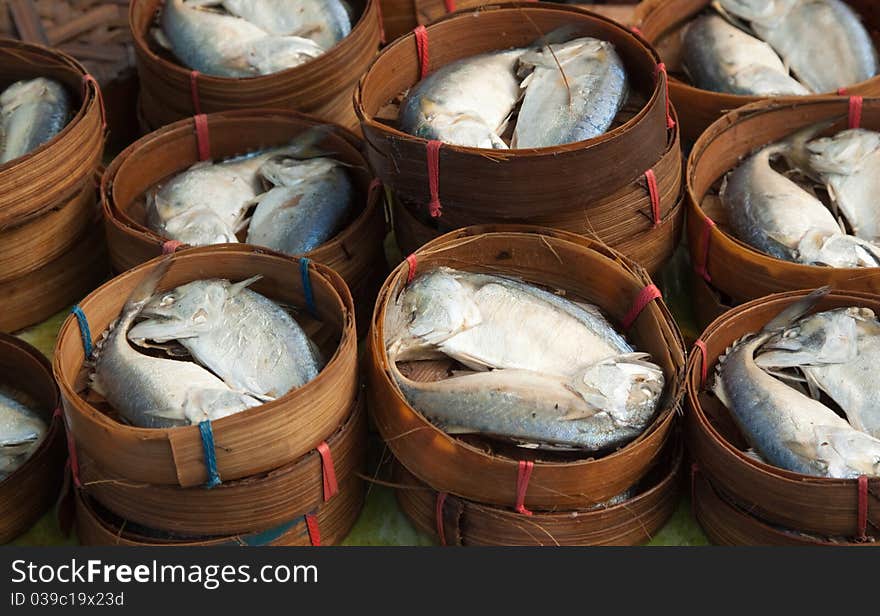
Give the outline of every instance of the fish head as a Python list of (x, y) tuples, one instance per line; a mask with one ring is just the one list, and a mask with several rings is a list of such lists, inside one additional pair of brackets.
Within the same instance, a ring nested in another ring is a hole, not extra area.
[(235, 232), (216, 212), (208, 208), (195, 208), (166, 220), (164, 230), (168, 237), (192, 246), (202, 246), (238, 242)]
[(803, 318), (794, 325), (773, 337), (766, 343), (756, 358), (756, 363), (763, 368), (789, 368), (801, 366), (845, 363), (856, 358), (858, 354), (858, 331), (859, 321), (874, 319), (872, 310), (856, 307), (850, 307), (821, 312)]
[(840, 232), (831, 232), (825, 229), (815, 227), (808, 230), (802, 237), (798, 243), (797, 252), (800, 262), (842, 268), (875, 267), (880, 266), (880, 248), (862, 239)]
[(579, 371), (573, 378), (570, 386), (572, 390), (579, 394), (589, 406), (608, 412), (619, 425), (643, 425), (645, 417), (653, 414), (664, 389), (665, 379), (661, 368), (647, 359), (647, 355), (640, 353), (622, 355), (597, 362)]
[(416, 278), (402, 293), (390, 308), (386, 316), (386, 346), (390, 355), (401, 359), (412, 349), (437, 346), (457, 333), (471, 328), (481, 322), (481, 314), (473, 296), (473, 290), (461, 281), (458, 275), (448, 268), (439, 268)]
[(819, 460), (827, 466), (826, 474), (831, 477), (840, 478), (856, 478), (863, 475), (870, 477), (880, 476), (880, 441), (863, 432), (846, 427), (828, 426), (816, 426), (816, 433), (817, 449)]
[(340, 165), (337, 161), (325, 157), (303, 160), (284, 156), (280, 156), (267, 161), (260, 167), (259, 174), (267, 181), (276, 186), (292, 186), (307, 179), (327, 174)]
[(756, 22), (769, 27), (778, 24), (788, 13), (799, 0), (715, 0), (714, 4), (720, 7), (722, 11), (739, 18), (751, 22)]
[(134, 342), (150, 340), (160, 343), (194, 337), (209, 331), (222, 322), (223, 310), (229, 295), (228, 291), (230, 287), (226, 281), (214, 280), (202, 280), (186, 284), (169, 291), (156, 294), (149, 300), (140, 313), (146, 319), (134, 325), (128, 333), (128, 338)]
[(880, 149), (880, 133), (864, 129), (859, 128), (842, 131), (833, 136), (814, 140), (806, 144), (809, 158), (809, 166), (819, 173), (832, 174), (851, 174), (862, 162), (866, 158)]

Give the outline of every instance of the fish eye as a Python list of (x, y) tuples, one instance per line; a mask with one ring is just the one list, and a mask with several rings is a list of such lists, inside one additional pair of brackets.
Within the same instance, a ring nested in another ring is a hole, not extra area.
[(173, 294), (169, 294), (164, 296), (163, 296), (160, 302), (160, 307), (165, 307), (172, 304), (177, 300)]

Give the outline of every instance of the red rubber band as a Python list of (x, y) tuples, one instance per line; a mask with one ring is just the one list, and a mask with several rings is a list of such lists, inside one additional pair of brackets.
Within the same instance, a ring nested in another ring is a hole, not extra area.
[(95, 89), (98, 102), (100, 107), (102, 122), (102, 130), (106, 130), (108, 126), (107, 118), (107, 114), (102, 91), (96, 79), (91, 74), (87, 74), (83, 76), (84, 99), (87, 94), (87, 89), (89, 84), (93, 85)]
[(837, 89), (837, 94), (841, 96), (845, 96), (847, 91), (845, 87), (841, 87)]
[(624, 329), (628, 329), (633, 325), (635, 321), (645, 308), (653, 301), (663, 297), (660, 291), (654, 284), (650, 284), (642, 289), (637, 296), (631, 309), (623, 318), (622, 323)]
[(444, 0), (444, 2), (445, 8), (447, 13), (451, 13), (455, 11), (456, 7), (455, 0)]
[(200, 161), (211, 160), (210, 138), (207, 118), (206, 114), (194, 115), (194, 122), (197, 140), (198, 156)]
[(442, 492), (437, 493), (435, 506), (436, 524), (439, 541), (442, 546), (447, 546), (443, 520), (443, 509), (448, 493)]
[(635, 34), (641, 37), (644, 37), (643, 33), (639, 27), (635, 26), (631, 26), (630, 30)]
[(429, 62), (428, 39), (427, 31), (424, 25), (420, 25), (413, 30), (415, 38), (420, 69), (420, 79), (424, 79), (427, 75), (429, 71)]
[(529, 482), (534, 466), (534, 462), (530, 461), (519, 461), (518, 469), (516, 502), (515, 511), (521, 514), (529, 516), (534, 514), (524, 506), (525, 498)]
[(334, 495), (338, 493), (338, 484), (331, 452), (328, 444), (324, 441), (317, 446), (317, 450), (321, 457), (322, 461), (323, 488), (324, 502), (329, 501)]
[(673, 129), (676, 125), (671, 113), (671, 106), (669, 92), (668, 73), (665, 64), (661, 62), (657, 66), (657, 73), (658, 77), (662, 72), (664, 84), (666, 103), (666, 107), (667, 129)]
[(429, 187), (430, 195), (429, 212), (432, 217), (436, 218), (442, 216), (442, 207), (439, 197), (439, 152), (443, 142), (435, 140), (427, 141), (426, 148), (426, 155)]
[(708, 375), (708, 369), (707, 348), (705, 342), (698, 338), (694, 343), (694, 347), (700, 351), (701, 355), (701, 380), (700, 384), (701, 388), (705, 385)]
[(184, 245), (182, 242), (175, 240), (166, 240), (162, 245), (162, 254), (165, 255), (171, 254), (175, 252)]
[(198, 83), (198, 78), (201, 73), (196, 70), (192, 70), (190, 74), (191, 101), (194, 115), (201, 115), (202, 113)]
[(657, 228), (661, 223), (661, 211), (659, 191), (657, 180), (655, 174), (652, 169), (648, 169), (645, 173), (650, 199), (654, 228)]
[(53, 420), (62, 417), (63, 413), (62, 407), (59, 405), (54, 409), (52, 417)]
[(380, 43), (381, 45), (385, 45), (387, 41), (384, 26), (384, 20), (382, 11), (381, 2), (377, 1), (375, 3), (377, 11), (377, 16), (379, 25)]
[(406, 283), (407, 285), (411, 284), (415, 276), (416, 271), (417, 267), (417, 258), (415, 254), (411, 254), (405, 259), (408, 264), (408, 271)]
[(857, 525), (858, 539), (862, 541), (867, 540), (867, 526), (868, 504), (868, 477), (863, 475), (858, 478), (858, 498)]
[(716, 226), (713, 220), (707, 217), (705, 219), (703, 231), (703, 253), (701, 263), (695, 264), (695, 269), (696, 273), (702, 276), (706, 282), (711, 282), (711, 277), (708, 271), (708, 263), (711, 234), (711, 229)]
[(311, 545), (316, 547), (321, 546), (321, 542), (319, 525), (316, 516), (310, 512), (304, 516), (310, 541)]
[(372, 195), (374, 191), (381, 188), (383, 185), (381, 178), (373, 178), (370, 183), (368, 189), (368, 195)]
[(860, 127), (861, 125), (863, 102), (863, 96), (851, 96), (849, 99), (848, 125), (850, 129), (855, 129)]

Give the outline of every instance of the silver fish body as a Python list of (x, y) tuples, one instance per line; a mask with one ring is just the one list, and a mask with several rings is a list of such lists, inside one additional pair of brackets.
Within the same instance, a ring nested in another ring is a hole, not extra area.
[(697, 18), (687, 28), (684, 35), (684, 68), (695, 86), (703, 89), (730, 94), (766, 96), (783, 95), (809, 95), (809, 90), (789, 75), (787, 68), (769, 45), (735, 27), (717, 15), (708, 15)]
[(764, 371), (755, 361), (755, 354), (762, 345), (806, 312), (821, 295), (813, 294), (789, 308), (774, 319), (760, 332), (737, 343), (720, 359), (713, 390), (730, 411), (745, 437), (762, 458), (772, 465), (795, 472), (822, 477), (852, 478), (862, 475), (880, 476), (880, 441), (854, 428), (825, 405), (807, 396)]
[(789, 142), (780, 142), (766, 147), (749, 157), (727, 175), (721, 190), (721, 200), (727, 210), (732, 229), (737, 237), (755, 248), (777, 258), (795, 262), (848, 268), (877, 266), (880, 262), (880, 249), (861, 239), (843, 233), (830, 211), (813, 195), (771, 167), (770, 162), (773, 157), (787, 154), (796, 146)]
[(812, 141), (807, 144), (809, 152), (809, 165), (825, 184), (830, 196), (850, 225), (855, 236), (874, 243), (880, 242), (880, 212), (877, 207), (877, 197), (880, 193), (880, 133), (864, 129), (844, 130), (832, 137)]
[(319, 158), (303, 161), (292, 159), (268, 161), (260, 170), (264, 178), (276, 186), (260, 197), (250, 222), (246, 243), (263, 246), (293, 255), (298, 255), (313, 250), (333, 237), (350, 214), (353, 200), (353, 187), (346, 171), (338, 162), (328, 158)]
[[(613, 359), (587, 368), (570, 379), (526, 370), (506, 369), (470, 374), (428, 383), (415, 382), (401, 375), (393, 361), (393, 373), (402, 392), (412, 406), (448, 433), (478, 433), (510, 440), (525, 446), (544, 449), (569, 449), (600, 451), (622, 446), (639, 435), (651, 423), (663, 386), (662, 374), (657, 367), (647, 363), (641, 366), (631, 362), (619, 372)], [(601, 389), (610, 394), (605, 406), (594, 405)]]
[(626, 100), (628, 89), (626, 70), (612, 43), (587, 37), (530, 51), (520, 57), (520, 67), (533, 70), (522, 83), (525, 92), (511, 143), (511, 148), (539, 148), (591, 139), (606, 132)]
[(508, 149), (501, 138), (520, 95), (520, 83), (515, 71), (517, 60), (524, 50), (513, 49), (505, 51), (482, 54), (453, 62), (433, 72), (411, 89), (402, 103), (399, 117), (401, 130), (424, 139), (436, 140), (455, 145), (482, 148)]
[(128, 333), (128, 338), (138, 344), (148, 339), (160, 343), (176, 340), (189, 351), (195, 360), (223, 379), (230, 389), (262, 399), (278, 398), (313, 379), (320, 369), (320, 358), (317, 349), (296, 321), (276, 303), (246, 287), (257, 279), (253, 278), (235, 284), (217, 279), (196, 281), (156, 295), (146, 305), (140, 313), (148, 319), (135, 324)]
[(232, 390), (220, 379), (204, 368), (192, 362), (151, 357), (135, 350), (128, 342), (127, 333), (153, 293), (165, 269), (160, 267), (136, 289), (127, 302), (117, 322), (100, 341), (95, 355), (91, 386), (93, 390), (102, 395), (127, 421), (136, 426), (148, 428), (157, 428), (196, 424), (206, 420), (215, 420), (259, 405), (260, 401), (246, 394)]
[(632, 353), (633, 349), (595, 307), (586, 307), (534, 286), (510, 278), (438, 268), (416, 278), (389, 309), (386, 315), (386, 344), (389, 355), (401, 361), (423, 359), (444, 355), (455, 359), (473, 370), (518, 369), (550, 374), (569, 375), (586, 366), (618, 355)]
[(0, 165), (22, 156), (35, 149), (55, 136), (66, 126), (71, 112), (70, 98), (63, 86), (56, 81), (40, 77), (35, 79), (16, 82), (5, 89), (0, 96), (0, 130), (2, 130), (2, 153), (0, 153)]
[(295, 35), (311, 39), (325, 50), (329, 49), (351, 32), (351, 23), (347, 10), (340, 0), (219, 0), (227, 11), (256, 25), (266, 32), (273, 35)]
[(840, 88), (864, 81), (877, 74), (878, 66), (877, 53), (869, 35), (856, 12), (842, 0), (722, 0), (718, 2), (728, 13), (748, 21), (755, 33), (775, 50), (800, 81), (815, 93), (834, 93)]
[(34, 412), (15, 398), (0, 392), (0, 482), (20, 467), (37, 449), (45, 436), (47, 429), (46, 423)]
[(880, 323), (870, 309), (851, 307), (821, 312), (804, 318), (769, 341), (757, 358), (758, 365), (768, 369), (799, 368), (804, 374), (814, 390), (821, 390), (839, 405), (854, 428), (880, 440), (880, 384), (877, 380), (877, 367), (880, 363)]
[(204, 9), (205, 2), (180, 0), (167, 0), (162, 11), (162, 30), (176, 56), (187, 66), (206, 74), (222, 77), (252, 77), (273, 73), (302, 64), (322, 54), (325, 50), (312, 40), (304, 37), (271, 35), (245, 19)]

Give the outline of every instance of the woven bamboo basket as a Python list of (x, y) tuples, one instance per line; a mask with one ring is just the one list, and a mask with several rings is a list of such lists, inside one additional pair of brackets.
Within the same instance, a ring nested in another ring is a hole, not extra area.
[[(428, 66), (421, 68), (415, 34), (406, 35), (385, 48), (360, 81), (354, 101), (368, 148), (368, 158), (380, 179), (400, 198), (426, 208), (432, 197), (427, 165), (429, 142), (396, 129), (392, 102), (418, 81), (422, 68), (428, 71), (479, 53), (533, 43), (537, 38), (563, 25), (573, 28), (572, 35), (593, 36), (613, 42), (627, 67), (632, 91), (631, 100), (613, 128), (596, 139), (547, 148), (514, 150), (488, 150), (443, 144), (439, 150), (434, 195), (441, 206), (441, 217), (453, 217), (460, 225), (534, 218), (539, 204), (541, 217), (583, 211), (588, 203), (605, 198), (634, 183), (660, 161), (669, 146), (666, 79), (658, 70), (659, 58), (653, 50), (624, 27), (604, 17), (563, 5), (534, 3), (515, 3), (485, 6), (448, 15), (427, 27)], [(639, 191), (645, 205), (649, 202), (645, 185)], [(639, 230), (642, 220), (636, 220), (632, 232)], [(663, 205), (670, 209), (676, 198)]]
[(644, 487), (632, 498), (614, 506), (582, 511), (560, 511), (524, 516), (511, 510), (493, 507), (437, 493), (416, 479), (399, 464), (395, 465), (396, 482), (403, 484), (396, 492), (400, 507), (418, 529), (433, 536), (443, 545), (532, 546), (638, 545), (649, 541), (671, 516), (678, 502), (682, 453), (680, 443), (670, 443), (674, 450), (644, 478)]
[[(677, 130), (669, 131), (669, 140), (666, 152), (653, 168), (658, 184), (658, 207), (656, 221), (645, 177), (636, 180), (610, 195), (590, 202), (574, 211), (543, 215), (534, 215), (523, 219), (478, 221), (483, 224), (501, 222), (533, 225), (563, 230), (600, 240), (646, 268), (651, 275), (656, 274), (672, 255), (678, 245), (684, 223), (684, 193), (682, 189), (682, 168), (683, 164)], [(468, 215), (462, 216), (460, 212), (451, 212), (437, 219), (431, 219), (424, 208), (403, 203), (402, 199), (394, 199), (392, 206), (395, 237), (405, 255), (411, 253), (429, 241), (454, 229), (475, 224)]]
[[(682, 136), (686, 143), (693, 143), (707, 127), (729, 111), (759, 101), (761, 97), (726, 94), (699, 89), (690, 84), (683, 72), (681, 33), (684, 27), (697, 15), (710, 5), (711, 0), (645, 0), (638, 6), (634, 20), (635, 27), (645, 39), (657, 48), (671, 75), (669, 83), (670, 96), (682, 118)], [(873, 0), (846, 0), (861, 16), (876, 46), (880, 47), (880, 11)], [(845, 89), (847, 94), (866, 96), (880, 96), (880, 75), (861, 83), (848, 85)], [(791, 97), (787, 100), (804, 100), (812, 97)]]
[[(406, 261), (390, 275), (381, 291), (373, 317), (366, 355), (369, 403), (377, 428), (396, 458), (415, 476), (436, 490), (486, 504), (506, 506), (522, 505), (535, 510), (581, 509), (606, 501), (634, 484), (647, 473), (667, 441), (681, 394), (684, 354), (680, 334), (663, 302), (652, 302), (642, 311), (629, 332), (630, 339), (663, 368), (668, 385), (654, 421), (644, 433), (623, 448), (600, 458), (580, 459), (500, 446), (484, 439), (456, 438), (446, 434), (410, 406), (390, 376), (384, 342), (384, 325), (387, 302), (401, 291), (409, 275)], [(496, 228), (489, 226), (459, 230), (436, 240), (416, 253), (417, 273), (445, 265), (470, 271), (500, 273), (564, 291), (571, 296), (599, 305), (612, 321), (620, 323), (644, 288), (652, 284), (645, 272), (611, 249), (576, 235), (555, 230), (513, 226)], [(517, 503), (521, 463), (533, 462), (530, 481), (521, 503)]]
[(165, 546), (191, 547), (200, 546), (287, 546), (338, 545), (348, 534), (357, 519), (363, 505), (364, 495), (363, 482), (358, 479), (341, 488), (339, 495), (318, 507), (307, 516), (302, 516), (264, 532), (228, 536), (196, 537), (178, 537), (174, 538), (131, 525), (103, 509), (82, 492), (76, 492), (76, 529), (80, 543), (84, 545)]
[(58, 391), (53, 379), (49, 363), (40, 352), (23, 341), (5, 334), (0, 335), (0, 390), (7, 394), (13, 394), (35, 411), (47, 422), (48, 431), (39, 447), (25, 463), (0, 482), (0, 544), (7, 543), (30, 528), (54, 502), (60, 488), (66, 451), (63, 425), (60, 419), (53, 411), (59, 407)]
[[(241, 79), (199, 75), (194, 86), (191, 70), (182, 66), (169, 54), (156, 48), (150, 40), (150, 32), (156, 14), (163, 0), (132, 0), (130, 11), (130, 23), (135, 43), (141, 87), (141, 110), (147, 125), (152, 130), (197, 113), (209, 113), (225, 110), (268, 107), (296, 109), (351, 128), (358, 127), (351, 102), (352, 89), (375, 55), (379, 45), (381, 27), (378, 0), (357, 0), (351, 3), (355, 13), (360, 16), (349, 35), (321, 56), (303, 65), (270, 75)], [(194, 100), (193, 91), (199, 94)]]
[(697, 472), (692, 479), (692, 493), (693, 513), (713, 544), (730, 546), (743, 545), (791, 546), (827, 546), (832, 547), (851, 546), (870, 547), (880, 545), (873, 542), (851, 542), (843, 539), (835, 540), (811, 535), (769, 524), (752, 515), (725, 497), (705, 474)]
[[(114, 270), (122, 272), (161, 254), (168, 240), (151, 231), (146, 225), (143, 195), (155, 184), (188, 168), (199, 160), (199, 144), (192, 120), (182, 120), (143, 137), (116, 157), (104, 174), (102, 182), (102, 202), (106, 225), (108, 245)], [(344, 228), (327, 242), (304, 256), (335, 269), (351, 288), (358, 310), (368, 321), (378, 287), (387, 272), (382, 243), (386, 233), (382, 204), (384, 191), (371, 189), (371, 176), (366, 162), (360, 152), (361, 141), (343, 127), (324, 125), (329, 127), (326, 136), (316, 147), (333, 153), (336, 158), (350, 166), (349, 172), (358, 193), (354, 215)], [(278, 110), (248, 110), (210, 114), (207, 119), (211, 156), (217, 159), (286, 143), (310, 127), (322, 125), (320, 120), (294, 111)]]
[(94, 219), (86, 230), (74, 238), (72, 247), (53, 261), (23, 276), (0, 283), (0, 295), (3, 299), (3, 309), (0, 313), (0, 332), (13, 332), (43, 321), (72, 304), (98, 286), (109, 275), (109, 270), (102, 221)]
[[(804, 265), (777, 259), (765, 254), (734, 238), (727, 230), (727, 218), (717, 193), (724, 175), (738, 164), (741, 158), (764, 145), (780, 140), (802, 128), (822, 121), (839, 119), (838, 123), (829, 129), (829, 134), (847, 128), (850, 105), (846, 99), (838, 97), (826, 97), (819, 99), (793, 101), (777, 100), (762, 101), (731, 112), (710, 127), (695, 144), (690, 156), (686, 175), (689, 213), (687, 225), (688, 243), (692, 261), (700, 276), (733, 305), (776, 292), (830, 285), (834, 288), (880, 293), (880, 268), (845, 269)], [(875, 129), (880, 128), (880, 98), (863, 100), (860, 126)]]
[(88, 496), (119, 517), (142, 526), (186, 536), (230, 535), (263, 531), (274, 528), (311, 511), (327, 500), (338, 497), (325, 492), (325, 480), (341, 485), (349, 485), (355, 476), (364, 470), (366, 450), (366, 415), (360, 400), (346, 421), (325, 441), (332, 461), (332, 468), (325, 473), (320, 453), (315, 449), (290, 464), (264, 474), (222, 484), (208, 491), (200, 487), (184, 488), (130, 482), (109, 470), (101, 469), (83, 454), (79, 456), (79, 472), (84, 490)]
[(92, 179), (101, 159), (104, 144), (103, 111), (99, 88), (95, 81), (87, 81), (86, 72), (82, 65), (66, 54), (40, 46), (4, 38), (0, 42), (0, 86), (5, 87), (16, 81), (41, 76), (54, 79), (66, 87), (76, 113), (60, 133), (36, 149), (19, 158), (0, 165), (0, 183), (4, 188), (0, 200), (0, 228), (4, 231), (82, 198), (82, 193), (93, 190)]
[[(274, 401), (212, 422), (217, 469), (222, 480), (228, 481), (271, 471), (299, 459), (332, 433), (349, 414), (357, 394), (356, 340), (352, 299), (344, 282), (333, 270), (313, 262), (307, 268), (317, 319), (302, 310), (296, 317), (327, 358), (326, 366), (314, 380)], [(72, 314), (61, 327), (55, 351), (53, 370), (61, 391), (67, 423), (78, 448), (98, 465), (134, 482), (192, 487), (204, 484), (208, 476), (199, 426), (158, 429), (137, 428), (117, 422), (109, 405), (89, 402), (84, 396), (86, 385), (85, 354), (78, 320)], [(264, 277), (250, 288), (272, 299), (298, 308), (306, 305), (300, 259), (265, 253), (250, 246), (222, 245), (188, 250), (173, 256), (159, 289), (168, 289), (193, 280), (216, 277), (240, 280), (259, 274)], [(131, 291), (162, 262), (158, 258), (114, 278), (81, 301), (79, 305), (88, 322), (93, 343), (119, 314)]]
[[(859, 483), (856, 479), (846, 480), (814, 477), (791, 472), (757, 461), (743, 453), (747, 446), (730, 413), (713, 395), (706, 391), (703, 382), (703, 358), (701, 353), (693, 353), (689, 362), (686, 383), (689, 412), (687, 424), (689, 452), (703, 471), (711, 477), (718, 488), (731, 496), (752, 514), (779, 526), (832, 537), (852, 537), (859, 534)], [(756, 332), (786, 307), (806, 295), (808, 290), (774, 295), (747, 303), (728, 312), (711, 324), (700, 337), (706, 347), (706, 364), (707, 380), (711, 379), (718, 358), (734, 342), (748, 333)], [(835, 290), (817, 304), (815, 311), (847, 306), (864, 306), (880, 312), (880, 296)], [(880, 536), (880, 477), (868, 480), (866, 530), (868, 536)]]

